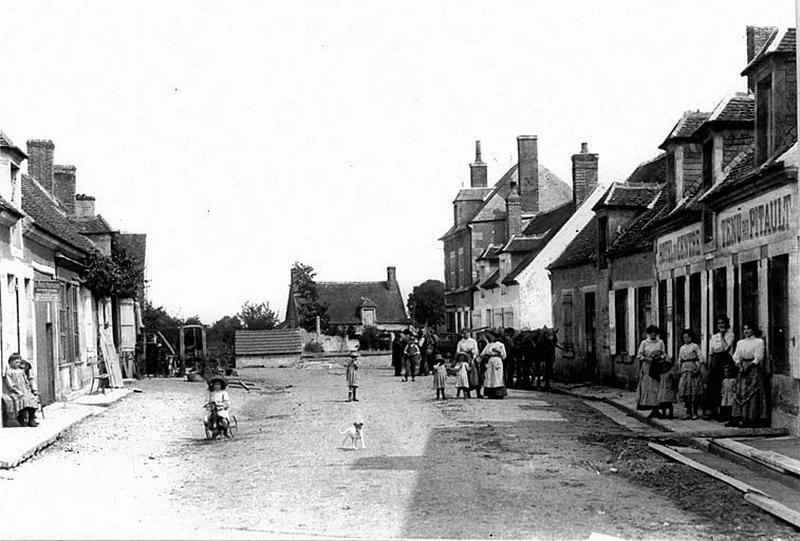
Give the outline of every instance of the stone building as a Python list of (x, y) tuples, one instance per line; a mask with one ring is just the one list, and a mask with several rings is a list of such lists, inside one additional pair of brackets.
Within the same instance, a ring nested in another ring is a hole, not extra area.
[(534, 216), (571, 202), (571, 188), (538, 162), (538, 136), (518, 136), (517, 141), (518, 161), (490, 188), (487, 183), (488, 177), (486, 164), (482, 161), (480, 143), (476, 141), (476, 159), (470, 166), (470, 186), (460, 189), (453, 203), (453, 225), (440, 239), (444, 245), (446, 316), (446, 328), (450, 333), (473, 324), (474, 294), (479, 283), (482, 262), (477, 259), (491, 246), (502, 247), (510, 240), (508, 230), (507, 199), (514, 190), (518, 205), (513, 207), (520, 214), (513, 216), (515, 231), (524, 231)]
[(507, 242), (501, 246), (490, 244), (476, 260), (479, 266), (478, 281), (473, 294), (472, 328), (493, 327), (536, 328), (552, 324), (549, 274), (546, 267), (560, 254), (576, 233), (586, 225), (593, 215), (592, 207), (603, 193), (598, 187), (598, 155), (589, 153), (587, 143), (583, 143), (580, 153), (573, 155), (573, 197), (571, 201), (531, 216), (523, 230), (520, 196), (516, 193), (514, 182), (506, 200), (506, 212)]

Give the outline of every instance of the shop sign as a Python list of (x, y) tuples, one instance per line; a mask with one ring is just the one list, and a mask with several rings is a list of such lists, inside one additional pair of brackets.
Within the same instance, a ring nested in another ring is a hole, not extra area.
[(718, 223), (718, 237), (719, 247), (723, 249), (731, 249), (747, 241), (767, 239), (772, 236), (789, 230), (792, 204), (791, 193), (773, 194), (743, 205), (732, 211), (720, 213)]
[(685, 264), (691, 259), (702, 255), (702, 236), (699, 224), (661, 238), (658, 242), (657, 253), (657, 264), (661, 266), (671, 266)]
[(60, 297), (61, 287), (61, 282), (54, 280), (35, 280), (34, 285), (34, 301), (58, 301)]

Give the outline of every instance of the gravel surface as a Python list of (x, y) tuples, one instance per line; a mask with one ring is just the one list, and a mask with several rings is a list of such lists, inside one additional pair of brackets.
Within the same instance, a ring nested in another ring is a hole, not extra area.
[[(666, 461), (605, 416), (577, 399), (565, 395), (512, 390), (505, 400), (457, 400), (435, 401), (430, 376), (403, 384), (390, 370), (363, 370), (358, 403), (349, 403), (342, 367), (301, 369), (262, 369), (246, 375), (263, 381), (263, 393), (231, 389), (240, 435), (234, 440), (205, 441), (202, 426), (204, 386), (173, 379), (144, 380), (136, 384), (141, 390), (67, 432), (54, 446), (14, 470), (0, 473), (0, 488), (16, 502), (0, 511), (0, 537), (108, 538), (223, 537), (267, 538), (352, 537), (587, 539), (593, 532), (630, 539), (796, 539), (798, 532), (747, 504), (736, 491), (687, 467)], [(343, 449), (341, 432), (356, 421), (364, 421), (367, 449)]]

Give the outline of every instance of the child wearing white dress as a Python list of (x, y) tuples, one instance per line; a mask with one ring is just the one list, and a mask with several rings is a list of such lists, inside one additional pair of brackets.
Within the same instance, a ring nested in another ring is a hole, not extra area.
[(455, 366), (456, 374), (456, 383), (457, 391), (456, 398), (463, 395), (463, 398), (470, 398), (469, 366), (467, 353), (459, 353), (456, 357), (456, 362)]
[(702, 376), (701, 368), (704, 364), (704, 357), (699, 345), (693, 342), (693, 332), (689, 329), (685, 329), (682, 334), (684, 344), (679, 349), (678, 358), (680, 375), (679, 386), (679, 396), (686, 406), (685, 420), (691, 419), (695, 420), (699, 419), (698, 409), (704, 395), (705, 387)]
[(439, 398), (446, 399), (445, 388), (446, 387), (447, 371), (444, 358), (440, 355), (436, 355), (435, 360), (436, 364), (433, 375), (433, 385), (436, 390), (436, 398), (438, 401)]

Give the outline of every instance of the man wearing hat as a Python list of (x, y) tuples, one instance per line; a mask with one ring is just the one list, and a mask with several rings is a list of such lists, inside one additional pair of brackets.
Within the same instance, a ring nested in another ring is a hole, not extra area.
[(230, 397), (226, 390), (227, 385), (227, 381), (223, 376), (215, 375), (208, 380), (208, 389), (209, 393), (206, 407), (210, 410), (204, 421), (207, 429), (211, 427), (212, 414), (211, 407), (215, 406), (220, 425), (226, 437), (230, 437), (227, 430), (230, 420), (229, 407), (230, 409)]

